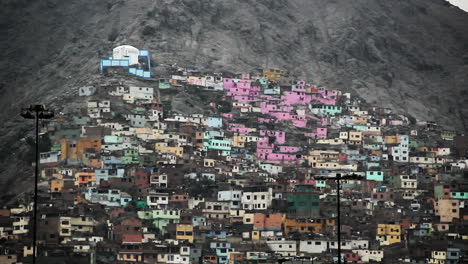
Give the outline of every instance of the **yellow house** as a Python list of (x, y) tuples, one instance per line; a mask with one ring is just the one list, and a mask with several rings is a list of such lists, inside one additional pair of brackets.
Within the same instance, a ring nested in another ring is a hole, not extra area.
[(285, 74), (285, 72), (277, 69), (264, 69), (263, 72), (263, 76), (264, 76), (270, 81), (274, 81), (278, 80), (281, 76)]
[(350, 131), (349, 134), (349, 143), (352, 144), (361, 144), (362, 140), (362, 132), (358, 131)]
[[(24, 246), (23, 249), (23, 257), (32, 256), (33, 254), (33, 250), (32, 246)], [(0, 262), (0, 263), (4, 263), (2, 262)], [(36, 255), (37, 257), (37, 252)], [(37, 251), (37, 248), (36, 249)]]
[(156, 143), (155, 146), (155, 150), (162, 153), (170, 153), (178, 157), (182, 157), (184, 153), (183, 148), (184, 147), (173, 147), (167, 146), (167, 143)]
[(72, 231), (81, 232), (87, 232), (91, 233), (93, 232), (93, 228), (95, 224), (95, 223), (92, 217), (82, 216), (84, 217), (71, 217), (70, 222)]
[(190, 242), (191, 243), (193, 243), (194, 239), (193, 230), (193, 225), (191, 224), (177, 224), (176, 227), (176, 239), (181, 240), (186, 240)]
[(306, 158), (309, 159), (312, 161), (322, 161), (326, 160), (331, 161), (338, 161), (339, 159), (339, 152), (335, 151), (317, 150), (313, 150), (315, 151), (309, 151), (309, 156)]
[(254, 214), (244, 214), (243, 217), (243, 224), (254, 224)]
[(260, 231), (252, 231), (252, 235), (251, 238), (253, 241), (257, 241), (260, 240)]
[(385, 136), (385, 144), (399, 144), (400, 142), (400, 137), (397, 135), (393, 136)]
[(163, 130), (156, 129), (152, 129), (152, 135), (154, 139), (162, 139)]
[(241, 135), (235, 135), (234, 137), (233, 135), (233, 140), (232, 145), (233, 147), (237, 147), (241, 148), (245, 147), (246, 137), (247, 136)]
[(334, 139), (319, 139), (315, 142), (318, 144), (331, 145), (343, 145), (345, 143), (343, 139), (336, 138)]
[(294, 219), (285, 219), (284, 222), (284, 231), (286, 235), (291, 232), (310, 233), (321, 233), (323, 228), (323, 225), (322, 220), (313, 221)]
[(337, 170), (342, 168), (342, 167), (339, 163), (335, 162), (314, 162), (310, 165), (314, 168), (323, 169), (328, 169), (332, 170), (335, 169)]
[(67, 237), (71, 236), (72, 227), (71, 222), (71, 217), (67, 217), (61, 216), (60, 218), (59, 235), (62, 237)]
[(452, 222), (454, 218), (458, 218), (460, 217), (459, 206), (459, 200), (442, 199), (438, 200), (434, 203), (435, 215), (440, 217), (440, 222), (445, 223), (450, 223)]
[(118, 261), (127, 262), (137, 262), (139, 263), (143, 261), (143, 254), (144, 253), (140, 252), (131, 251), (129, 252), (122, 251), (118, 253), (117, 258)]
[(388, 224), (378, 224), (377, 231), (376, 240), (378, 240), (379, 241), (381, 246), (394, 244), (395, 243), (400, 243), (401, 241), (401, 227), (400, 225)]
[(213, 159), (204, 159), (204, 167), (214, 167), (215, 163), (215, 160)]

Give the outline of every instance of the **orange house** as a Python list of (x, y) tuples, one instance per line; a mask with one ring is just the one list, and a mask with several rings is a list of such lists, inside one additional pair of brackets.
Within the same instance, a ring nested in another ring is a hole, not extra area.
[(283, 214), (273, 214), (255, 213), (253, 216), (254, 220), (253, 229), (256, 230), (281, 230), (281, 226), (283, 221)]
[(325, 225), (329, 227), (332, 226), (336, 226), (335, 219), (325, 219), (322, 221), (325, 221)]
[(363, 125), (367, 124), (367, 117), (364, 117), (356, 116), (352, 119), (354, 119), (354, 124), (359, 125)]
[(102, 168), (102, 163), (101, 159), (89, 159), (88, 162), (87, 166), (94, 168), (98, 168), (98, 169)]
[(400, 139), (399, 135), (394, 135), (396, 136), (385, 136), (384, 140), (385, 142), (385, 144), (398, 144), (400, 143)]
[(281, 230), (282, 223), (285, 215), (277, 213), (279, 214), (266, 214), (265, 217), (265, 229), (270, 230)]
[(202, 131), (197, 131), (195, 134), (194, 142), (193, 143), (198, 147), (203, 147), (204, 145), (203, 141), (204, 137), (204, 132)]
[(299, 219), (286, 219), (284, 223), (284, 231), (286, 235), (291, 232), (310, 233), (319, 233), (323, 232), (323, 220)]
[(0, 209), (0, 216), (3, 216), (10, 217), (10, 210), (8, 209)]
[(101, 151), (102, 145), (102, 138), (97, 137), (95, 138), (80, 138), (74, 142), (69, 140), (63, 139), (60, 141), (61, 149), (61, 160), (68, 158), (73, 159), (82, 159), (83, 154), (87, 150), (91, 150), (97, 152)]
[(63, 179), (52, 179), (50, 183), (50, 192), (58, 192), (62, 191), (63, 187), (64, 187), (64, 183)]
[(215, 255), (205, 255), (204, 257), (203, 255), (202, 263), (209, 263), (216, 264), (218, 263), (217, 258), (217, 256)]
[(78, 196), (74, 198), (74, 203), (75, 205), (83, 203), (87, 203), (87, 202), (83, 197), (79, 196)]
[(94, 182), (96, 182), (96, 176), (94, 172), (79, 172), (75, 174), (75, 185), (80, 186), (87, 186)]
[(237, 263), (244, 260), (245, 256), (245, 254), (240, 252), (230, 252), (229, 255), (229, 262), (227, 263), (231, 264), (232, 262), (232, 264)]
[(169, 201), (172, 202), (179, 202), (188, 201), (188, 195), (184, 194), (174, 194), (169, 197)]

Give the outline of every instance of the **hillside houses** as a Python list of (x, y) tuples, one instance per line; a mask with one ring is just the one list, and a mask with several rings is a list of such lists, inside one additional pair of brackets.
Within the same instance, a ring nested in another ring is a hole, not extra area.
[[(342, 259), (350, 263), (463, 263), (467, 249), (467, 181), (466, 136), (425, 124), (411, 122), (407, 117), (387, 109), (362, 103), (358, 96), (313, 85), (304, 80), (297, 80), (281, 70), (269, 69), (248, 73), (203, 73), (193, 68), (182, 68), (167, 76), (140, 84), (103, 80), (93, 86), (79, 87), (82, 111), (51, 120), (43, 129), (51, 141), (50, 149), (40, 154), (41, 184), (45, 191), (39, 202), (39, 255), (62, 259), (73, 255), (87, 263), (98, 260), (102, 263), (253, 263), (277, 263), (279, 259), (303, 258), (304, 263), (330, 263), (337, 260), (337, 228), (341, 228)], [(19, 246), (3, 246), (0, 258), (23, 259), (30, 257), (31, 203), (19, 200), (17, 205), (0, 210), (0, 233), (5, 241), (14, 241)], [(183, 107), (167, 100), (183, 92), (208, 101), (200, 102), (201, 112), (182, 112)], [(337, 227), (336, 182), (325, 178), (354, 173), (362, 179), (341, 181), (341, 226)], [(100, 64), (147, 58), (144, 51), (120, 50), (130, 54), (130, 59), (121, 59), (117, 49), (113, 57)], [(59, 247), (63, 254), (53, 255)]]

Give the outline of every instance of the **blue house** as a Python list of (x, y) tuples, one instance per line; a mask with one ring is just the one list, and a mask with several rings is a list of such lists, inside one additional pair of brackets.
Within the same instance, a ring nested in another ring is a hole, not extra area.
[(227, 235), (227, 231), (221, 230), (210, 230), (208, 234), (207, 233), (207, 237), (213, 238), (216, 237), (218, 239), (226, 239)]
[(86, 200), (90, 201), (92, 203), (98, 203), (103, 205), (112, 207), (113, 206), (122, 206), (121, 199), (121, 191), (117, 189), (99, 189), (95, 187), (89, 187), (84, 194)]
[(200, 216), (193, 216), (192, 218), (192, 222), (193, 226), (199, 226), (204, 224), (208, 221), (206, 221), (206, 217)]
[(223, 124), (222, 119), (221, 117), (208, 117), (207, 119), (208, 127), (212, 127), (221, 128)]
[(227, 242), (211, 242), (210, 244), (210, 248), (213, 249), (215, 249), (217, 257), (218, 257), (218, 263), (227, 263), (228, 261), (228, 257), (229, 253), (234, 251), (233, 247), (232, 249), (231, 247), (231, 243)]
[(128, 69), (129, 74), (145, 78), (151, 78), (151, 63), (150, 54), (148, 50), (138, 50), (137, 48), (127, 45), (123, 45), (113, 49), (113, 56), (109, 57), (105, 59), (101, 59), (100, 64), (100, 69), (102, 74), (106, 68), (113, 67), (122, 67)]

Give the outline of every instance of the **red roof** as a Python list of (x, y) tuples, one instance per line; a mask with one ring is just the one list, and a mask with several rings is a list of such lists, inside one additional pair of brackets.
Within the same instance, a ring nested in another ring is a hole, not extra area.
[(123, 234), (122, 238), (122, 242), (127, 243), (141, 243), (143, 238), (142, 234)]

